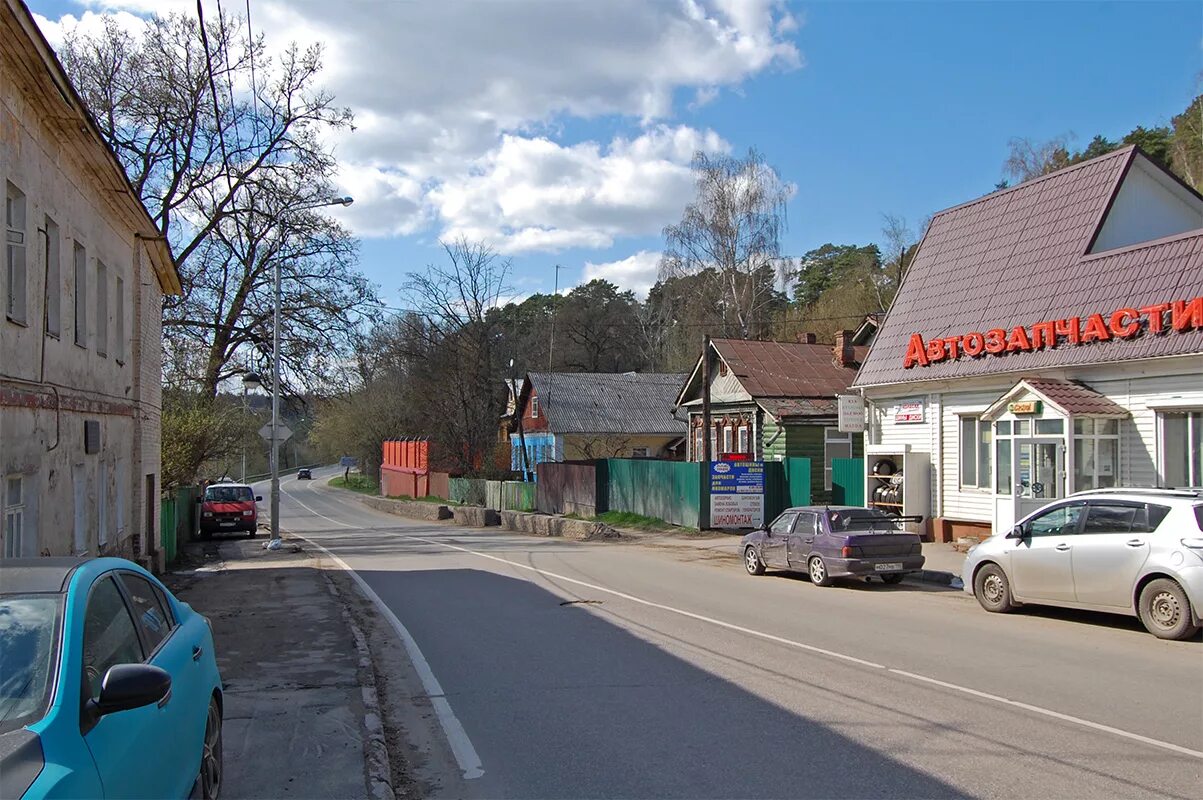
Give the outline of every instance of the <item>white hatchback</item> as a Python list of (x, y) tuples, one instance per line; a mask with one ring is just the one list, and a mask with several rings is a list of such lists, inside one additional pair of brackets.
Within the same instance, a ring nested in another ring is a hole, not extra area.
[(1203, 624), (1203, 497), (1191, 490), (1104, 489), (1078, 493), (1049, 504), (1024, 518), (1012, 530), (995, 534), (970, 550), (961, 573), (965, 591), (974, 595), (988, 612), (1006, 612), (1022, 604), (1044, 604), (1137, 616), (1151, 634), (1166, 639), (1184, 639), (1195, 635)]

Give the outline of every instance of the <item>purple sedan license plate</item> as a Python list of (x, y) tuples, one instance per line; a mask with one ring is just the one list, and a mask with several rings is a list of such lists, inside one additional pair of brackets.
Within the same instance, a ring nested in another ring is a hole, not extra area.
[(899, 571), (903, 569), (903, 564), (899, 562), (891, 562), (887, 563), (879, 563), (875, 565), (875, 570), (884, 572), (887, 571)]

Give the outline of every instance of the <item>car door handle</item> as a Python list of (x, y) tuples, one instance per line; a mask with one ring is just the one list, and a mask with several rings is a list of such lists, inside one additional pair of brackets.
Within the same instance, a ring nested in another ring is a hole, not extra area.
[(1055, 549), (1059, 551), (1068, 551), (1071, 549), (1071, 545), (1063, 543), (1056, 546)]
[(1143, 546), (1144, 542), (1145, 541), (1137, 539), (1127, 540), (1126, 545), (1130, 547), (1138, 547)]
[(192, 661), (199, 661), (204, 651), (203, 648), (196, 644), (192, 649)]
[(809, 544), (813, 543), (813, 538), (807, 538), (803, 539), (804, 543)]

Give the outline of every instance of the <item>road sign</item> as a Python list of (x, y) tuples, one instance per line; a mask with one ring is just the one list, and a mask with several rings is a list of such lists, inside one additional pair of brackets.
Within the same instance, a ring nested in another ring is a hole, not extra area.
[(357, 459), (354, 457), (348, 456), (344, 456), (340, 458), (339, 467), (349, 468), (357, 466)]
[[(281, 423), (277, 427), (277, 441), (282, 442), (286, 441), (291, 437), (293, 432), (285, 425)], [(272, 425), (269, 423), (263, 426), (258, 432), (261, 437), (268, 442), (272, 442)]]

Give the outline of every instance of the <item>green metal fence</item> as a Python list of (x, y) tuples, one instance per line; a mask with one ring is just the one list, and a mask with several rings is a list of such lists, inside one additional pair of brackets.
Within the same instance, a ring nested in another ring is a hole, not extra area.
[(765, 523), (769, 522), (789, 507), (810, 505), (812, 501), (811, 488), (811, 462), (809, 458), (799, 457), (791, 457), (776, 461), (764, 461), (765, 473)]
[(606, 503), (599, 496), (597, 514), (607, 510), (627, 512), (660, 519), (676, 525), (698, 528), (701, 499), (700, 464), (695, 462), (679, 462), (638, 459), (605, 459), (608, 480), (604, 482), (608, 487)]
[(838, 505), (863, 506), (865, 502), (864, 491), (866, 471), (864, 459), (856, 458), (834, 458), (832, 462), (832, 503)]
[(175, 498), (163, 498), (161, 502), (160, 535), (160, 546), (163, 551), (166, 565), (175, 562), (177, 554), (177, 521), (176, 514), (177, 506)]

